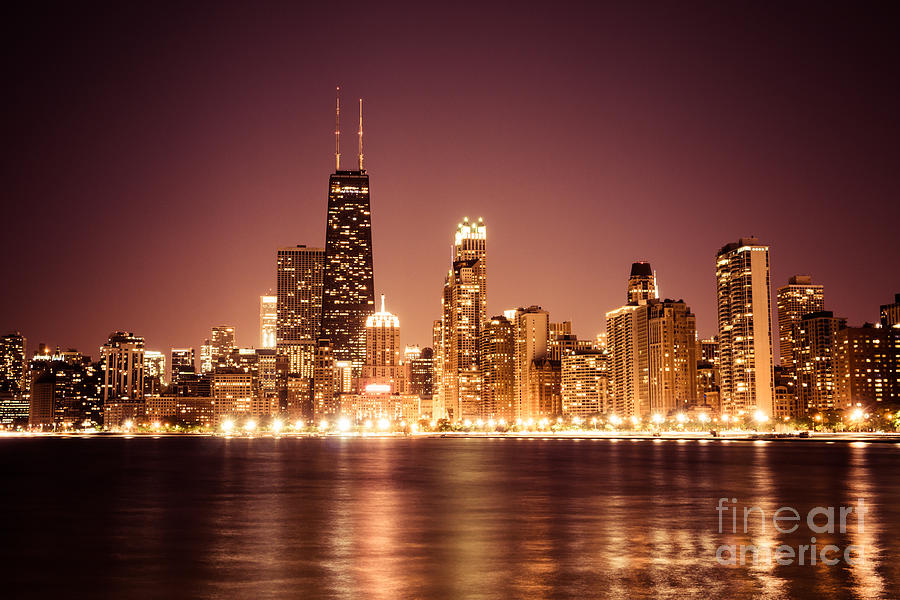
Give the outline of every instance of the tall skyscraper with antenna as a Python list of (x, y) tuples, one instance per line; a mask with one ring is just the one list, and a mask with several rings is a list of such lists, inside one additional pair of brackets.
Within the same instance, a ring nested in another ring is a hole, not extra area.
[(330, 176), (327, 214), (321, 332), (320, 337), (330, 339), (335, 360), (351, 362), (354, 376), (359, 378), (365, 360), (366, 348), (366, 318), (375, 312), (373, 260), (369, 187), (369, 177), (364, 168), (362, 142), (362, 100), (359, 101), (359, 141), (358, 170), (342, 170), (340, 162), (340, 105), (338, 96), (336, 105), (335, 156), (335, 172)]

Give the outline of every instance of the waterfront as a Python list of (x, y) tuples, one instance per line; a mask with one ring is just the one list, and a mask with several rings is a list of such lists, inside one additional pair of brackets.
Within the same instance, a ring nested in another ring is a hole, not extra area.
[[(900, 586), (897, 533), (900, 529), (900, 444), (807, 440), (795, 443), (738, 440), (477, 438), (238, 438), (179, 436), (0, 438), (0, 464), (7, 482), (0, 503), (5, 523), (0, 567), (9, 597), (255, 597), (478, 598), (541, 597), (890, 598)], [(720, 544), (809, 544), (809, 531), (785, 534), (754, 528), (747, 534), (720, 533), (716, 504), (723, 496), (771, 512), (784, 505), (804, 513), (816, 506), (847, 506), (866, 499), (865, 527), (818, 536), (820, 545), (861, 546), (866, 554), (862, 564), (721, 567), (715, 560)]]

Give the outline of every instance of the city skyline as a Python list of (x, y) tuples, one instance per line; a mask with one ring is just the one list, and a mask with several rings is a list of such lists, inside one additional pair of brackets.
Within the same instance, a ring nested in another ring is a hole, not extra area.
[[(829, 13), (790, 32), (766, 31), (770, 49), (760, 49), (747, 38), (762, 28), (757, 19), (725, 19), (712, 32), (688, 27), (705, 43), (683, 48), (672, 63), (646, 59), (625, 35), (587, 38), (587, 31), (551, 17), (549, 39), (529, 50), (525, 34), (508, 34), (510, 53), (477, 37), (462, 55), (480, 58), (472, 73), (431, 45), (421, 58), (403, 52), (421, 34), (405, 30), (395, 42), (385, 35), (355, 67), (357, 41), (279, 85), (287, 64), (276, 52), (298, 20), (258, 25), (274, 35), (225, 77), (218, 59), (203, 51), (181, 68), (160, 57), (130, 75), (124, 67), (150, 55), (152, 39), (139, 33), (117, 64), (92, 61), (91, 73), (116, 95), (117, 104), (98, 100), (94, 90), (43, 69), (57, 45), (35, 55), (14, 92), (26, 146), (10, 165), (12, 221), (42, 225), (37, 244), (28, 226), (4, 237), (3, 270), (20, 273), (19, 284), (0, 300), (0, 330), (23, 332), (32, 344), (77, 348), (95, 356), (111, 331), (134, 331), (154, 350), (199, 346), (216, 324), (233, 324), (239, 346), (255, 345), (258, 297), (275, 288), (272, 256), (278, 246), (324, 246), (325, 193), (321, 175), (331, 169), (331, 91), (341, 83), (351, 109), (360, 95), (367, 100), (367, 164), (377, 186), (372, 205), (375, 295), (386, 293), (403, 324), (402, 343), (428, 346), (447, 257), (446, 231), (466, 215), (491, 223), (490, 316), (517, 306), (539, 304), (585, 339), (603, 330), (604, 314), (621, 303), (621, 281), (631, 263), (643, 260), (655, 265), (662, 297), (682, 298), (693, 308), (701, 338), (715, 333), (715, 280), (711, 273), (716, 247), (752, 234), (770, 246), (772, 293), (794, 274), (808, 274), (829, 289), (828, 309), (855, 324), (879, 319), (874, 306), (895, 294), (898, 251), (890, 236), (897, 214), (897, 181), (892, 171), (896, 122), (887, 117), (896, 95), (880, 87), (888, 79), (855, 68), (881, 40), (852, 28), (847, 34), (860, 43), (829, 65), (761, 72), (756, 68), (787, 47), (825, 48), (840, 15)], [(140, 76), (175, 95), (186, 84), (179, 78), (211, 64), (220, 86), (185, 98), (185, 113), (158, 94), (136, 94), (130, 85)], [(128, 257), (147, 267), (131, 270), (120, 256), (109, 254), (115, 279), (91, 272), (90, 259), (105, 253), (108, 236), (94, 236), (95, 230), (118, 231), (134, 242)], [(599, 29), (654, 33), (661, 45), (674, 39), (665, 26), (623, 10), (602, 14)], [(557, 73), (553, 66), (578, 42), (590, 49), (614, 51), (620, 63), (603, 62), (592, 78), (575, 76), (587, 54), (575, 51), (573, 67)], [(68, 103), (57, 120), (46, 120), (48, 91), (69, 85), (76, 100), (90, 94), (95, 104)], [(239, 26), (227, 7), (211, 14), (222, 36)], [(486, 32), (501, 16), (492, 8), (468, 30)], [(67, 61), (87, 60), (101, 49), (88, 43)], [(570, 194), (568, 180), (587, 172), (591, 183)], [(825, 87), (853, 96), (855, 111), (835, 95), (817, 93)], [(719, 107), (706, 124), (697, 120), (698, 106)], [(87, 26), (65, 34), (79, 39), (99, 33)], [(388, 11), (373, 22), (384, 28), (394, 14)], [(376, 73), (389, 62), (398, 66), (388, 77)], [(710, 58), (709, 48), (727, 50), (725, 59)], [(90, 125), (98, 139), (86, 139), (80, 124)], [(174, 28), (170, 35), (183, 40), (190, 29)], [(53, 139), (71, 139), (75, 155)], [(527, 277), (534, 270), (546, 274), (541, 284)], [(583, 293), (572, 295), (568, 288), (576, 279)], [(312, 34), (292, 50), (320, 40)], [(410, 272), (422, 273), (422, 280), (409, 285)], [(846, 219), (845, 206), (853, 206), (857, 218)], [(847, 144), (856, 148), (852, 155), (836, 151)], [(655, 93), (672, 101), (647, 103)], [(226, 56), (239, 49), (226, 42)]]

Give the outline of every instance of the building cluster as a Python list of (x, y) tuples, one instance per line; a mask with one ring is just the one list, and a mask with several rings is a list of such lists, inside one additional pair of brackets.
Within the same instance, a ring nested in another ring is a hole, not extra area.
[(798, 274), (777, 290), (778, 338), (782, 365), (774, 366), (768, 247), (751, 237), (721, 247), (715, 258), (718, 327), (715, 339), (698, 340), (695, 316), (683, 299), (660, 298), (656, 274), (647, 262), (634, 262), (624, 287), (624, 305), (606, 312), (606, 331), (590, 339), (578, 339), (569, 320), (554, 319), (539, 305), (523, 305), (492, 316), (488, 311), (487, 230), (483, 219), (462, 219), (452, 236), (451, 259), (440, 294), (440, 317), (433, 322), (431, 347), (401, 346), (399, 318), (375, 303), (369, 183), (362, 152), (362, 113), (360, 104), (358, 169), (340, 169), (340, 122), (336, 129), (335, 172), (330, 176), (324, 248), (298, 245), (276, 249), (275, 293), (259, 296), (258, 346), (238, 347), (233, 325), (214, 326), (196, 357), (194, 347), (173, 348), (167, 353), (145, 349), (144, 339), (124, 330), (111, 333), (100, 351), (98, 363), (75, 350), (53, 351), (41, 344), (29, 358), (24, 337), (16, 332), (0, 338), (0, 424), (58, 431), (91, 427), (119, 428), (131, 423), (163, 423), (185, 427), (218, 428), (226, 423), (286, 420), (303, 423), (431, 420), (517, 422), (559, 418), (605, 418), (610, 422), (655, 423), (677, 415), (732, 416), (755, 415), (763, 419), (800, 418), (817, 412), (861, 406), (893, 406), (900, 402), (900, 295), (881, 309), (881, 322), (854, 327), (825, 309), (823, 287)]

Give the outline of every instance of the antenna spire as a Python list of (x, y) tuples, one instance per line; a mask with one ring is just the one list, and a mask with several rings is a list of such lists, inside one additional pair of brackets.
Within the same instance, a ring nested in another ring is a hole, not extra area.
[(385, 295), (383, 294), (381, 294), (381, 312), (384, 313), (385, 311)]
[(336, 89), (336, 114), (335, 137), (335, 149), (336, 171), (340, 170), (340, 123), (339, 119), (340, 113), (340, 88), (339, 85)]
[(359, 170), (364, 171), (363, 164), (364, 157), (363, 152), (363, 124), (362, 99), (359, 99), (359, 129), (358, 133), (359, 139)]

